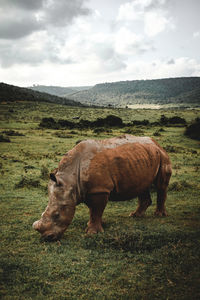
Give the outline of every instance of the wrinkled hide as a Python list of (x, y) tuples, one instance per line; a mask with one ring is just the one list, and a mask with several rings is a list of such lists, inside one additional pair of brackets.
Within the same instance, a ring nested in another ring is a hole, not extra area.
[(47, 207), (40, 220), (35, 222), (32, 226), (47, 240), (55, 240), (60, 238), (71, 222), (75, 212), (75, 206), (82, 202), (86, 204), (90, 210), (90, 217), (87, 230), (88, 233), (95, 233), (99, 231), (103, 231), (102, 224), (102, 214), (108, 200), (118, 201), (131, 199), (138, 196), (139, 200), (139, 205), (135, 212), (131, 212), (131, 216), (139, 216), (143, 215), (147, 207), (151, 204), (151, 200), (149, 190), (153, 182), (157, 189), (157, 202), (156, 215), (165, 216), (166, 212), (164, 204), (166, 199), (166, 194), (167, 188), (171, 174), (171, 164), (167, 153), (152, 139), (148, 137), (136, 137), (128, 135), (118, 137), (99, 141), (93, 140), (82, 141), (66, 154), (60, 162), (58, 168), (50, 175), (49, 190), (49, 202)]

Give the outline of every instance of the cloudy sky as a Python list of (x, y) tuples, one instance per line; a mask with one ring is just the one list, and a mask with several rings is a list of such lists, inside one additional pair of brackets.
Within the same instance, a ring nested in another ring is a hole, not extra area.
[(195, 0), (0, 0), (0, 82), (23, 86), (37, 84), (67, 86), (92, 85), (97, 83), (124, 80), (147, 79), (186, 76), (200, 76), (200, 0)]

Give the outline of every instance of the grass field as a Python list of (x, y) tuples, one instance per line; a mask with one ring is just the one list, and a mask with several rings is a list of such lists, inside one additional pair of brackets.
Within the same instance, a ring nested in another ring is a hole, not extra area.
[[(158, 121), (163, 113), (168, 117), (177, 115), (185, 119), (188, 124), (200, 115), (200, 110), (148, 110), (77, 108), (45, 103), (38, 104), (22, 102), (13, 104), (5, 103), (0, 105), (0, 121), (1, 135), (10, 139), (10, 142), (0, 142), (0, 169), (1, 174), (0, 185), (1, 189), (0, 212), (1, 239), (0, 250), (0, 298), (5, 299), (140, 299), (200, 299), (200, 160), (200, 143), (184, 136), (185, 127), (137, 126), (118, 128), (95, 133), (93, 129), (58, 130), (38, 128), (42, 118), (49, 117), (74, 121), (74, 117), (91, 120), (112, 114), (121, 117), (125, 124), (135, 120)], [(73, 147), (77, 140), (89, 138), (105, 138), (119, 135), (126, 132), (138, 135), (147, 135), (155, 138), (169, 153), (173, 167), (173, 175), (170, 183), (166, 205), (169, 216), (165, 218), (154, 217), (156, 193), (152, 193), (153, 205), (147, 210), (146, 217), (130, 219), (129, 214), (137, 206), (137, 198), (130, 201), (108, 203), (104, 213), (104, 233), (88, 237), (84, 232), (89, 216), (87, 207), (82, 204), (78, 206), (73, 221), (61, 241), (50, 243), (41, 241), (39, 234), (32, 229), (32, 223), (39, 218), (46, 206), (48, 200), (47, 193), (48, 173), (56, 167), (63, 154)]]

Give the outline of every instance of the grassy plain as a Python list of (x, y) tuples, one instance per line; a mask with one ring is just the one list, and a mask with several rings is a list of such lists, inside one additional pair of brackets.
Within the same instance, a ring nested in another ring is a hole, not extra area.
[[(162, 114), (171, 117), (177, 115), (185, 119), (189, 123), (200, 115), (200, 110), (147, 110), (78, 108), (44, 103), (11, 103), (0, 104), (0, 132), (9, 137), (10, 143), (0, 142), (0, 169), (1, 174), (0, 185), (1, 190), (0, 213), (1, 238), (0, 251), (0, 298), (5, 299), (172, 299), (200, 299), (200, 187), (199, 176), (200, 170), (199, 143), (184, 136), (184, 127), (136, 126), (110, 130), (97, 134), (91, 129), (60, 130), (42, 129), (38, 126), (43, 117), (72, 120), (77, 116), (83, 119), (94, 120), (100, 117), (112, 114), (119, 116), (126, 122), (147, 119), (151, 122), (159, 120)], [(82, 204), (77, 207), (74, 220), (61, 241), (54, 243), (48, 243), (40, 241), (39, 234), (32, 229), (32, 223), (39, 218), (46, 206), (48, 200), (47, 193), (48, 172), (56, 167), (63, 154), (74, 146), (77, 140), (89, 138), (105, 138), (119, 135), (125, 132), (140, 135), (148, 135), (154, 137), (169, 153), (173, 167), (173, 174), (169, 188), (168, 197), (166, 205), (169, 216), (165, 218), (154, 217), (156, 194), (153, 192), (153, 204), (148, 210), (144, 218), (128, 218), (129, 213), (137, 206), (137, 199), (124, 202), (110, 202), (104, 211), (105, 233), (88, 237), (84, 232), (89, 215), (87, 207)]]

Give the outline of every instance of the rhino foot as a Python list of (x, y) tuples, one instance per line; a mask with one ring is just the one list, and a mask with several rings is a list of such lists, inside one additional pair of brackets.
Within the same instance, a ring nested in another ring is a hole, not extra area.
[(101, 225), (97, 225), (93, 224), (94, 225), (88, 225), (88, 226), (85, 231), (87, 234), (97, 234), (99, 232), (104, 232), (103, 227)]
[(144, 215), (144, 213), (141, 213), (137, 211), (135, 211), (131, 213), (130, 212), (129, 217), (143, 217)]
[(159, 217), (168, 216), (167, 212), (165, 210), (163, 211), (156, 210), (154, 214), (154, 215)]

